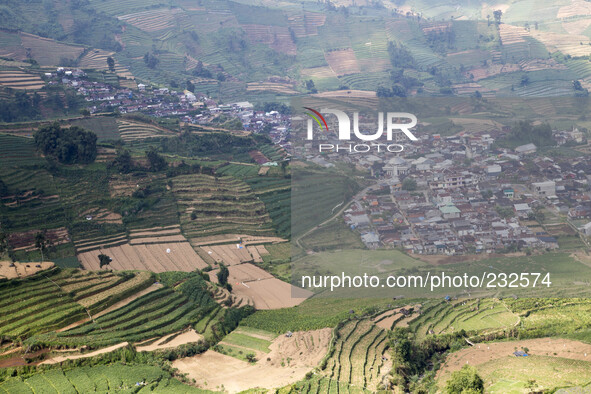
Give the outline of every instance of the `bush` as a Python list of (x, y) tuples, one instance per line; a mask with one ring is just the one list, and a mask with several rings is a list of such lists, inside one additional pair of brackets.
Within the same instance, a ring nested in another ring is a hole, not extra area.
[(484, 383), (474, 367), (465, 364), (460, 371), (453, 372), (451, 377), (446, 384), (445, 392), (449, 394), (461, 394), (484, 393)]

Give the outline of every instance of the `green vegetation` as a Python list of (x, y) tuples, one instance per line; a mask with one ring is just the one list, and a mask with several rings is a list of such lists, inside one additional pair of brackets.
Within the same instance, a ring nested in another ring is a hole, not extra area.
[(48, 272), (43, 272), (27, 279), (6, 281), (0, 284), (0, 293), (4, 301), (0, 305), (2, 316), (0, 327), (0, 335), (12, 340), (23, 339), (35, 334), (46, 332), (62, 327), (86, 317), (88, 312), (95, 313), (136, 292), (143, 289), (151, 284), (151, 276), (123, 272), (115, 274), (108, 272), (92, 273), (69, 269), (61, 270), (55, 269)]
[(193, 174), (195, 175), (182, 175), (172, 179), (172, 190), (178, 202), (181, 225), (185, 234), (191, 238), (229, 233), (259, 235), (273, 235), (274, 233), (269, 216), (266, 212), (264, 205), (244, 182), (234, 178), (203, 175)]
[(478, 374), (475, 368), (465, 364), (460, 371), (454, 372), (446, 384), (445, 391), (449, 394), (461, 393), (465, 392), (470, 393), (484, 393), (484, 383), (482, 379)]
[(204, 393), (208, 392), (182, 383), (171, 376), (171, 374), (159, 367), (150, 365), (132, 365), (112, 364), (110, 365), (98, 365), (64, 369), (51, 369), (35, 373), (26, 378), (16, 377), (9, 378), (0, 384), (0, 389), (9, 392), (29, 393), (40, 392), (62, 393), (79, 392), (111, 392), (115, 391), (128, 392), (135, 392), (139, 390), (167, 393), (179, 392), (186, 393)]
[(381, 309), (385, 309), (387, 305), (393, 304), (392, 300), (369, 298), (352, 299), (332, 298), (312, 298), (295, 307), (273, 310), (262, 310), (256, 312), (242, 321), (241, 326), (256, 328), (276, 333), (284, 333), (288, 331), (297, 331), (318, 329), (328, 327), (334, 327), (340, 322), (353, 316), (360, 316), (372, 314)]

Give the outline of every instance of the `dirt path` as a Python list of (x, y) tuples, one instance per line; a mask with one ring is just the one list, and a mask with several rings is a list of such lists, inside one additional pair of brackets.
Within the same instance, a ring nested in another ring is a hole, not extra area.
[(319, 330), (293, 333), (292, 337), (288, 338), (283, 335), (276, 338), (269, 347), (271, 351), (263, 357), (255, 364), (250, 364), (244, 361), (209, 350), (201, 355), (177, 360), (173, 362), (173, 367), (178, 368), (181, 373), (188, 373), (189, 378), (196, 379), (198, 386), (211, 390), (225, 390), (231, 393), (235, 393), (255, 387), (270, 389), (284, 386), (295, 382), (304, 378), (305, 374), (314, 368), (326, 354), (331, 337), (331, 328)]
[(173, 348), (177, 347), (184, 344), (190, 343), (197, 342), (203, 339), (203, 336), (193, 330), (189, 330), (176, 336), (176, 337), (169, 341), (165, 343), (164, 342), (177, 333), (170, 334), (163, 337), (149, 345), (141, 346), (143, 345), (136, 345), (136, 350), (141, 352), (142, 351), (153, 351), (162, 349)]
[(128, 345), (128, 342), (122, 342), (122, 343), (105, 348), (92, 352), (83, 354), (79, 354), (66, 356), (55, 356), (44, 361), (40, 364), (54, 364), (69, 360), (79, 359), (91, 357), (111, 352)]

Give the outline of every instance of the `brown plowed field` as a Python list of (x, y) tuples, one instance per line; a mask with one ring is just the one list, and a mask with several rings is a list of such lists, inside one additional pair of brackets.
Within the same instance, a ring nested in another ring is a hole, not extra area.
[[(331, 339), (331, 329), (327, 328), (319, 330), (293, 333), (292, 337), (288, 338), (282, 335), (276, 338), (269, 347), (271, 351), (253, 365), (241, 360), (209, 350), (203, 354), (192, 357), (180, 359), (173, 362), (173, 367), (178, 368), (181, 373), (187, 373), (189, 378), (196, 379), (198, 387), (214, 390), (223, 386), (227, 392), (236, 393), (255, 387), (270, 389), (288, 385), (304, 378), (305, 374), (314, 368), (322, 359), (326, 353)], [(288, 364), (284, 362), (290, 360)]]
[[(78, 257), (84, 268), (91, 270), (99, 270), (99, 263), (98, 254), (103, 253), (113, 258), (109, 268), (116, 270), (148, 270), (153, 272), (176, 271), (184, 271), (189, 272), (198, 269), (202, 269), (208, 266), (196, 253), (188, 242), (171, 242), (160, 244), (136, 245), (126, 244), (79, 254)], [(167, 253), (167, 249), (170, 249), (170, 253)]]

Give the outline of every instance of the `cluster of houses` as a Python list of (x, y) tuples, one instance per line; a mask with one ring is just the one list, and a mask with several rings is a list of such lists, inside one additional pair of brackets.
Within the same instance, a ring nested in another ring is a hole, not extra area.
[(215, 118), (221, 115), (225, 115), (229, 118), (239, 118), (245, 131), (264, 132), (276, 143), (289, 147), (288, 137), (290, 120), (289, 115), (280, 113), (276, 111), (257, 111), (250, 102), (239, 102), (227, 104), (221, 104), (202, 93), (185, 90), (172, 90), (168, 88), (156, 88), (141, 83), (137, 84), (137, 89), (123, 86), (117, 86), (104, 82), (100, 82), (89, 79), (86, 73), (80, 69), (59, 67), (55, 72), (46, 73), (45, 77), (50, 85), (63, 84), (74, 89), (85, 98), (90, 113), (108, 112), (116, 110), (122, 113), (132, 113), (137, 112), (156, 117), (174, 117), (186, 123), (204, 125), (211, 125)]
[[(557, 159), (540, 155), (535, 144), (527, 144), (511, 149), (494, 148), (494, 141), (507, 131), (499, 130), (497, 134), (493, 132), (482, 132), (464, 136), (442, 137), (438, 135), (422, 136), (420, 143), (407, 145), (404, 154), (394, 155), (329, 153), (322, 155), (309, 154), (309, 159), (319, 165), (330, 166), (337, 160), (343, 160), (369, 171), (377, 180), (378, 186), (358, 197), (344, 213), (344, 221), (360, 235), (367, 248), (400, 247), (417, 254), (449, 254), (508, 252), (531, 249), (555, 249), (559, 247), (557, 237), (547, 233), (541, 224), (548, 215), (563, 216), (571, 227), (591, 236), (591, 194), (589, 187), (591, 172), (591, 157)], [(557, 138), (582, 143), (580, 132), (574, 128), (572, 131), (555, 131)], [(304, 145), (300, 152), (311, 152)]]

